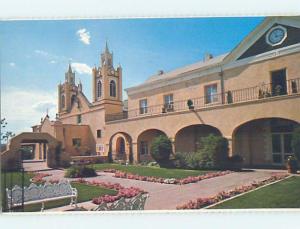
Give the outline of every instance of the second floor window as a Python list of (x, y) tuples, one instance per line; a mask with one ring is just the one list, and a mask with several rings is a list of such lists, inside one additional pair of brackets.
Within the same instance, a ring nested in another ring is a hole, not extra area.
[(81, 115), (77, 115), (77, 124), (80, 124), (82, 122), (82, 118)]
[(211, 85), (205, 86), (205, 102), (206, 104), (218, 102), (217, 89), (217, 84), (215, 84)]
[(148, 153), (148, 142), (144, 141), (141, 141), (140, 144), (140, 155), (147, 155)]
[(112, 97), (116, 97), (116, 84), (114, 80), (111, 80), (110, 83), (110, 96)]
[(164, 98), (164, 108), (168, 110), (166, 111), (170, 110), (173, 110), (173, 94), (167, 94), (169, 95), (165, 95)]
[(144, 114), (147, 113), (147, 99), (142, 99), (144, 100), (140, 100), (139, 104), (140, 102), (139, 106), (140, 104), (140, 114)]

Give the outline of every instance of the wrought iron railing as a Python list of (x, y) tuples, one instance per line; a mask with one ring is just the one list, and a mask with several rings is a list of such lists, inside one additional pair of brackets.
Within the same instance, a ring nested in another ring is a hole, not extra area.
[(152, 106), (147, 107), (142, 109), (138, 108), (122, 112), (123, 113), (110, 114), (106, 115), (106, 120), (107, 122), (111, 121), (141, 117), (174, 112), (210, 107), (229, 104), (258, 100), (270, 97), (289, 95), (298, 94), (300, 93), (300, 78), (292, 79), (285, 82), (280, 85), (268, 84), (262, 84), (257, 86), (235, 90), (228, 90), (223, 93), (206, 96), (195, 98), (189, 98), (185, 100), (175, 101), (169, 104), (160, 104)]

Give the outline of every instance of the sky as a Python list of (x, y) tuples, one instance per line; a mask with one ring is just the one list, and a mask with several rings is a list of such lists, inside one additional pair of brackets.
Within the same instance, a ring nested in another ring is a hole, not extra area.
[[(31, 131), (31, 126), (38, 124), (49, 110), (50, 119), (54, 119), (57, 108), (57, 85), (64, 80), (64, 74), (67, 70), (69, 61), (76, 73), (76, 80), (82, 82), (85, 94), (91, 102), (91, 67), (100, 65), (100, 55), (105, 47), (105, 41), (107, 40), (109, 49), (114, 53), (114, 66), (121, 65), (123, 69), (123, 89), (138, 85), (151, 76), (156, 74), (158, 70), (168, 71), (203, 60), (205, 53), (210, 53), (216, 56), (229, 52), (241, 42), (243, 38), (265, 19), (261, 17), (245, 17), (243, 18), (205, 18), (149, 19), (123, 19), (63, 20), (0, 21), (0, 65), (1, 87), (1, 117), (8, 121), (7, 130), (12, 131), (16, 134), (25, 131)], [(127, 98), (126, 92), (124, 92), (123, 99)]]

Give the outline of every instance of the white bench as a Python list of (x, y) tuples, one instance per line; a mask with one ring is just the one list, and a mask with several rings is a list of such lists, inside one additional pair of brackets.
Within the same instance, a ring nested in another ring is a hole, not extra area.
[[(29, 187), (24, 187), (24, 205), (29, 205), (31, 204), (42, 203), (41, 210), (42, 212), (44, 209), (44, 203), (50, 201), (71, 198), (71, 203), (69, 204), (77, 206), (77, 195), (78, 197), (77, 189), (72, 187), (68, 180), (66, 180), (61, 182), (52, 184), (48, 183), (38, 185), (31, 183)], [(11, 190), (6, 188), (7, 197), (7, 201), (9, 210), (15, 207), (22, 206), (22, 188), (16, 185)]]
[(112, 203), (102, 203), (92, 210), (94, 211), (112, 211), (119, 210), (117, 211), (124, 210), (144, 210), (144, 208), (146, 200), (149, 196), (149, 194), (144, 194), (140, 193), (140, 194), (132, 198), (128, 199), (126, 199), (123, 197), (116, 201)]

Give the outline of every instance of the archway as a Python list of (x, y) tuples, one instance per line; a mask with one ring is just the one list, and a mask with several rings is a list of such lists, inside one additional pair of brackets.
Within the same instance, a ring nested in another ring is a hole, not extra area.
[(24, 132), (10, 139), (10, 141), (7, 147), (7, 150), (1, 153), (1, 158), (2, 168), (21, 167), (23, 158), (22, 157), (22, 151), (21, 149), (23, 145), (44, 144), (45, 148), (46, 151), (42, 153), (45, 157), (46, 162), (48, 167), (54, 167), (59, 166), (59, 159), (62, 155), (61, 148), (60, 150), (61, 143), (48, 133), (26, 132)]
[(119, 160), (132, 162), (133, 158), (132, 153), (132, 139), (130, 135), (126, 133), (122, 132), (117, 132), (119, 133), (115, 133), (110, 139), (110, 144), (109, 142), (110, 148), (110, 153), (112, 157), (113, 160)]
[(265, 118), (261, 119), (251, 120), (236, 127), (232, 135), (233, 143), (233, 154), (241, 155), (244, 159), (244, 164), (250, 166), (261, 166), (265, 167), (274, 166), (284, 166), (285, 163), (288, 156), (292, 155), (291, 142), (292, 133), (295, 128), (300, 126), (300, 124), (294, 121), (281, 118)]
[(201, 148), (201, 138), (205, 137), (211, 134), (222, 136), (221, 132), (216, 128), (212, 126), (208, 125), (201, 124), (197, 125), (193, 125), (185, 127), (181, 129), (176, 133), (175, 138), (175, 152), (195, 152), (199, 149)]
[(139, 134), (138, 138), (137, 139), (138, 161), (151, 161), (153, 160), (151, 156), (151, 145), (154, 138), (160, 136), (160, 135), (164, 135), (167, 136), (163, 131), (156, 129), (148, 129)]

